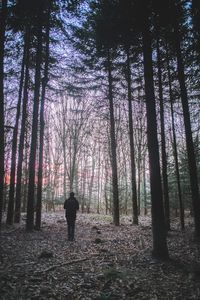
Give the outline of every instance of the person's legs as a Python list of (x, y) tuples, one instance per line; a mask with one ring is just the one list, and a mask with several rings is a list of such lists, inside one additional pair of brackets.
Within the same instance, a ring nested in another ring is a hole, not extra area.
[(74, 240), (75, 230), (75, 221), (76, 220), (67, 218), (68, 232), (68, 239), (69, 241), (73, 241)]
[(71, 225), (71, 236), (72, 240), (74, 240), (75, 228), (75, 223), (74, 221)]
[(70, 240), (71, 232), (71, 228), (69, 223), (68, 225), (68, 240)]
[(73, 225), (74, 224), (70, 223), (70, 241), (73, 241), (74, 237), (74, 234)]
[(69, 219), (70, 218), (67, 218), (67, 223), (68, 235), (68, 239), (70, 242), (71, 238), (71, 223)]
[(71, 222), (68, 226), (68, 239), (69, 241), (73, 241), (74, 239), (74, 224), (72, 223)]

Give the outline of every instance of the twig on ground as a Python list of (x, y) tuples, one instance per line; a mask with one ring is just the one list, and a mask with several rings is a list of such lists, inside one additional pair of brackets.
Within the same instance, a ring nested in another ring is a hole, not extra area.
[(38, 273), (44, 273), (52, 270), (58, 267), (62, 267), (66, 265), (69, 265), (75, 263), (81, 262), (86, 260), (90, 258), (82, 258), (84, 259), (79, 259), (68, 261), (68, 262), (55, 265), (52, 266), (43, 270), (35, 272)]

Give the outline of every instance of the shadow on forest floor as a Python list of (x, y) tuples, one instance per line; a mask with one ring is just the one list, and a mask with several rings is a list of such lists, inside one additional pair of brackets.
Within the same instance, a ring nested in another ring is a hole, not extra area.
[[(164, 262), (155, 261), (151, 257), (152, 242), (150, 221), (150, 217), (140, 217), (140, 226), (131, 225), (131, 217), (121, 217), (121, 227), (114, 227), (111, 217), (107, 216), (79, 214), (76, 225), (76, 242), (67, 242), (67, 229), (63, 212), (55, 213), (44, 213), (43, 217), (42, 230), (29, 233), (25, 232), (23, 221), (21, 225), (8, 226), (3, 225), (1, 236), (0, 253), (0, 299), (4, 300), (53, 299), (67, 299), (71, 300), (82, 299), (112, 300), (131, 299), (148, 299), (152, 300), (169, 299), (179, 300), (200, 299), (200, 245), (193, 242), (192, 235), (193, 225), (187, 225), (185, 232), (180, 232), (176, 218), (173, 222), (172, 229), (168, 236), (168, 245), (171, 260)], [(188, 224), (190, 224), (191, 220), (187, 219)]]

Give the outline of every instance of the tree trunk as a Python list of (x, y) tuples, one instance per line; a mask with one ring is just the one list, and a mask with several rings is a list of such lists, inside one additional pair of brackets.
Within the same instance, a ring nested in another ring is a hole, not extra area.
[(106, 216), (109, 212), (109, 200), (107, 194), (107, 184), (109, 176), (108, 175), (108, 160), (105, 154), (103, 155), (105, 155), (104, 160), (105, 176), (104, 190), (105, 206), (105, 210)]
[(181, 98), (183, 112), (185, 131), (186, 139), (186, 143), (188, 159), (190, 179), (191, 190), (192, 196), (192, 200), (194, 215), (195, 233), (196, 237), (200, 238), (200, 200), (198, 183), (197, 170), (193, 140), (191, 126), (189, 109), (188, 100), (187, 89), (186, 89), (184, 69), (181, 50), (180, 43), (180, 38), (177, 26), (175, 26), (175, 40), (176, 46), (177, 64), (178, 78), (180, 86)]
[(24, 151), (24, 159), (23, 157), (24, 165), (23, 176), (23, 180), (21, 180), (21, 186), (23, 181), (23, 191), (21, 188), (20, 195), (20, 202), (21, 200), (21, 195), (23, 195), (22, 207), (22, 211), (25, 212), (27, 208), (27, 204), (28, 186), (28, 157), (29, 147), (26, 145), (28, 144), (27, 137), (27, 133), (28, 129), (29, 128), (25, 127), (25, 141), (24, 146), (25, 144)]
[(152, 222), (153, 244), (153, 250), (152, 252), (153, 256), (162, 259), (168, 258), (168, 251), (166, 239), (166, 232), (164, 216), (164, 212), (162, 195), (161, 178), (160, 172), (159, 153), (157, 133), (157, 125), (156, 114), (155, 99), (153, 79), (152, 54), (151, 41), (149, 20), (147, 10), (144, 13), (145, 16), (143, 32), (143, 44), (144, 66), (145, 92), (146, 99), (147, 119), (147, 140), (148, 144), (150, 177), (152, 212)]
[[(125, 145), (123, 146), (122, 144), (122, 150), (121, 148), (123, 160), (123, 176), (125, 183), (125, 192), (123, 194), (123, 200), (124, 198), (123, 206), (123, 210), (122, 210), (125, 215), (129, 214), (128, 213), (128, 189), (129, 185), (128, 180), (128, 176), (129, 164), (127, 167), (127, 153)], [(133, 204), (132, 206), (132, 212), (133, 210)]]
[[(138, 177), (137, 191), (138, 207), (138, 215), (140, 215), (141, 203), (141, 183), (140, 185), (141, 181), (141, 150), (139, 150), (138, 153), (137, 165)], [(138, 149), (141, 149), (141, 145), (139, 142), (139, 146)]]
[(68, 198), (67, 197), (66, 191), (67, 191), (66, 181), (67, 173), (67, 165), (66, 148), (66, 127), (65, 129), (66, 124), (65, 113), (66, 115), (65, 103), (65, 99), (62, 99), (63, 111), (62, 121), (63, 125), (62, 123), (63, 129), (62, 127), (63, 131), (62, 134), (63, 134), (62, 138), (63, 154), (64, 171), (63, 186), (63, 191), (64, 199)]
[[(41, 96), (40, 117), (40, 138), (39, 143), (40, 141), (39, 150), (39, 159), (38, 180), (37, 198), (36, 209), (36, 217), (35, 228), (40, 231), (41, 225), (41, 220), (42, 200), (42, 188), (43, 168), (43, 158), (44, 138), (44, 125), (45, 127), (44, 120), (44, 114), (45, 100), (45, 96), (48, 79), (49, 59), (49, 36), (50, 28), (49, 24), (50, 12), (50, 7), (48, 7), (48, 19), (47, 23), (45, 39), (46, 39), (45, 56), (44, 76), (42, 80), (42, 91)], [(49, 4), (50, 6), (50, 1)]]
[(17, 145), (18, 131), (20, 114), (21, 110), (22, 92), (23, 91), (24, 75), (25, 64), (26, 50), (27, 45), (26, 42), (26, 38), (24, 38), (24, 50), (22, 62), (21, 75), (19, 88), (19, 92), (18, 99), (16, 115), (15, 124), (13, 132), (12, 142), (11, 163), (10, 181), (9, 200), (8, 204), (7, 217), (6, 223), (10, 225), (14, 224), (13, 223), (14, 203), (15, 186), (16, 174), (16, 163)]
[(173, 144), (173, 152), (175, 164), (176, 180), (177, 181), (178, 195), (180, 211), (180, 218), (181, 228), (183, 231), (185, 226), (184, 223), (184, 208), (183, 204), (181, 188), (180, 179), (179, 169), (178, 156), (177, 146), (176, 135), (174, 117), (173, 99), (172, 86), (171, 78), (169, 61), (168, 50), (167, 52), (167, 64), (168, 78), (169, 86), (170, 104), (171, 114), (172, 122), (172, 126)]
[(20, 221), (21, 200), (21, 187), (22, 181), (21, 183), (22, 177), (22, 173), (23, 155), (24, 147), (25, 131), (27, 116), (28, 93), (29, 78), (29, 74), (30, 44), (30, 26), (27, 26), (26, 31), (26, 39), (25, 43), (27, 44), (26, 49), (25, 64), (26, 66), (24, 84), (24, 89), (23, 102), (22, 113), (21, 130), (19, 144), (18, 156), (17, 173), (16, 191), (15, 206), (14, 222), (19, 223)]
[(34, 226), (34, 209), (35, 195), (34, 191), (35, 187), (35, 181), (36, 153), (37, 146), (38, 128), (38, 115), (39, 107), (40, 91), (41, 71), (42, 49), (42, 27), (39, 20), (38, 19), (39, 25), (38, 23), (37, 42), (36, 62), (35, 79), (34, 99), (32, 127), (31, 144), (29, 163), (29, 177), (28, 192), (27, 209), (26, 230), (29, 231), (33, 230)]
[(97, 212), (99, 215), (100, 211), (100, 165), (101, 151), (101, 147), (99, 142), (98, 153), (98, 169), (97, 184)]
[(87, 213), (91, 212), (90, 211), (90, 207), (92, 199), (92, 195), (94, 182), (95, 168), (96, 163), (95, 162), (95, 145), (94, 145), (92, 156), (92, 171), (90, 181), (88, 185), (88, 194), (87, 209)]
[(111, 147), (111, 152), (112, 172), (113, 193), (113, 221), (116, 226), (119, 226), (119, 203), (118, 182), (117, 167), (116, 148), (115, 127), (114, 109), (113, 104), (113, 94), (112, 85), (113, 81), (112, 74), (111, 61), (110, 54), (110, 50), (108, 50), (107, 64), (108, 68), (107, 67), (108, 75), (109, 92), (108, 97), (109, 97), (110, 117), (110, 127)]
[(169, 198), (168, 180), (167, 169), (167, 163), (166, 146), (165, 139), (164, 110), (163, 97), (162, 80), (161, 61), (159, 43), (159, 38), (157, 37), (156, 45), (157, 53), (157, 59), (158, 77), (159, 93), (160, 111), (160, 115), (161, 135), (161, 148), (162, 164), (162, 168), (163, 188), (163, 195), (164, 199), (165, 215), (166, 229), (170, 231), (170, 219)]
[(7, 0), (3, 0), (1, 1), (0, 14), (0, 135), (1, 139), (0, 154), (0, 228), (1, 230), (2, 216), (3, 205), (4, 185), (4, 50), (5, 30), (6, 23), (7, 9)]
[[(74, 185), (75, 174), (76, 168), (76, 164), (78, 149), (78, 144), (77, 137), (75, 134), (74, 140), (70, 141), (70, 179), (69, 177), (70, 183), (70, 191), (73, 191)], [(73, 150), (72, 147), (72, 142), (73, 144)]]
[(131, 85), (131, 77), (130, 64), (129, 47), (126, 51), (127, 59), (126, 66), (127, 64), (127, 75), (128, 95), (128, 103), (129, 111), (128, 109), (129, 131), (130, 153), (131, 167), (131, 179), (132, 199), (133, 219), (133, 224), (139, 225), (138, 224), (138, 211), (137, 198), (136, 179), (135, 159), (135, 150), (133, 134), (133, 128), (132, 109), (132, 104)]
[(198, 61), (199, 63), (200, 55), (200, 15), (199, 0), (192, 0), (192, 11), (193, 29), (194, 45), (194, 49), (196, 50), (197, 54)]
[(147, 198), (146, 183), (146, 176), (145, 161), (145, 157), (144, 155), (143, 162), (143, 181), (144, 197), (144, 215), (146, 216), (148, 211), (147, 210)]
[[(85, 196), (86, 192), (86, 178), (87, 180), (86, 175), (86, 166), (87, 162), (86, 155), (84, 152), (84, 155), (82, 159), (82, 165), (83, 163), (82, 168), (82, 174), (84, 174), (83, 178), (82, 187), (82, 213), (84, 213), (86, 206)], [(84, 157), (84, 161), (83, 159)]]

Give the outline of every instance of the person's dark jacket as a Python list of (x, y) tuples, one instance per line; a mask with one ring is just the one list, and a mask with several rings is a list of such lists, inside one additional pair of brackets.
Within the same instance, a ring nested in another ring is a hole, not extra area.
[(75, 222), (76, 217), (76, 213), (78, 209), (79, 211), (79, 203), (75, 197), (71, 197), (67, 199), (66, 199), (64, 203), (65, 214), (68, 222)]

